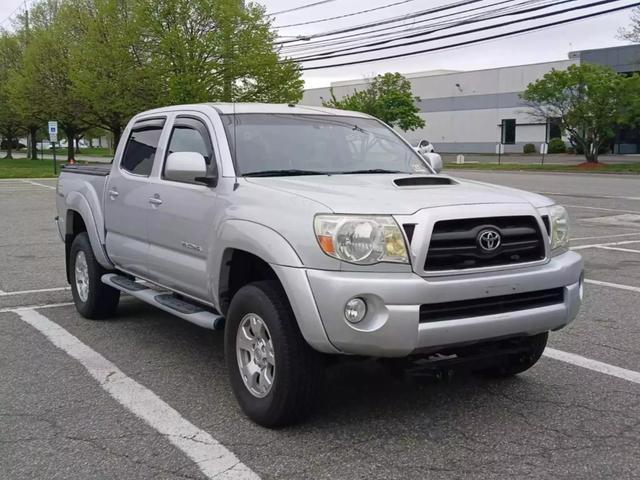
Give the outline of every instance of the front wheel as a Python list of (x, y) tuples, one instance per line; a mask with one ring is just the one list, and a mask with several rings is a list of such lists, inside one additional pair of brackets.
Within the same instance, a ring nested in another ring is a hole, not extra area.
[(70, 251), (70, 274), (72, 295), (76, 308), (81, 315), (90, 319), (99, 319), (108, 317), (114, 314), (119, 303), (120, 291), (102, 283), (101, 278), (103, 274), (108, 273), (96, 260), (87, 233), (83, 231), (74, 238)]
[(520, 340), (522, 344), (523, 348), (522, 352), (510, 355), (499, 365), (482, 371), (481, 373), (494, 377), (506, 377), (520, 374), (534, 366), (538, 361), (542, 355), (546, 347), (548, 338), (548, 331), (540, 334), (522, 339)]
[(283, 427), (300, 421), (311, 412), (316, 392), (322, 381), (320, 355), (309, 347), (300, 332), (287, 298), (280, 285), (272, 281), (260, 281), (245, 286), (234, 295), (229, 309), (225, 331), (225, 355), (232, 389), (241, 408), (248, 417), (260, 425), (271, 428)]

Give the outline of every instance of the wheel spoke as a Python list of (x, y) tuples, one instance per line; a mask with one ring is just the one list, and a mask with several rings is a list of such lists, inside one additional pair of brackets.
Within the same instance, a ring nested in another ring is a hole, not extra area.
[(272, 388), (275, 376), (275, 358), (273, 344), (267, 325), (261, 317), (253, 313), (249, 313), (241, 320), (236, 333), (236, 353), (241, 374), (244, 384), (251, 394), (259, 398), (266, 397)]
[(245, 331), (242, 329), (238, 332), (236, 345), (240, 349), (248, 352), (252, 352), (253, 348), (253, 341), (247, 336)]

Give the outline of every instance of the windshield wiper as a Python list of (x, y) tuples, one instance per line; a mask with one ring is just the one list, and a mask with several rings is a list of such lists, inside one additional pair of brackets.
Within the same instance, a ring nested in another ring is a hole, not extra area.
[(328, 172), (314, 171), (310, 170), (288, 169), (282, 169), (280, 170), (270, 170), (250, 172), (246, 173), (241, 176), (246, 177), (260, 177), (283, 176), (292, 176), (315, 175), (328, 175)]
[(388, 174), (407, 173), (402, 171), (397, 170), (377, 169), (366, 169), (362, 170), (346, 171), (340, 172), (336, 172), (336, 174)]

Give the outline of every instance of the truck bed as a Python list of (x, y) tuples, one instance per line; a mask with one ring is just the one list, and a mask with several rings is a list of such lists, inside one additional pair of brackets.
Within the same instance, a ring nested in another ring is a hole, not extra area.
[(70, 165), (65, 165), (61, 168), (64, 173), (72, 173), (88, 175), (101, 176), (107, 176), (111, 169), (111, 164), (104, 163), (106, 164), (79, 165), (78, 164)]

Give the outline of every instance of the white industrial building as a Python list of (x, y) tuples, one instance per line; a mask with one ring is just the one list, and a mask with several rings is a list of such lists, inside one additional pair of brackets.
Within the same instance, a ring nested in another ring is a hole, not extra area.
[[(523, 152), (523, 144), (532, 143), (538, 148), (540, 144), (560, 135), (559, 129), (555, 123), (534, 118), (519, 96), (527, 86), (553, 69), (560, 70), (581, 62), (587, 62), (608, 65), (623, 74), (640, 71), (640, 45), (571, 52), (566, 60), (472, 71), (449, 71), (445, 70), (429, 71), (405, 75), (412, 83), (413, 92), (419, 99), (417, 103), (427, 126), (423, 129), (404, 133), (405, 137), (414, 144), (425, 138), (432, 142), (440, 152), (485, 153), (495, 152), (497, 143), (503, 143), (505, 152)], [(338, 98), (359, 89), (366, 88), (368, 80), (334, 82), (330, 87), (306, 90), (301, 104), (321, 105), (323, 100), (331, 99), (330, 88)], [(640, 153), (640, 135), (637, 130), (620, 129), (612, 146), (615, 153)]]

